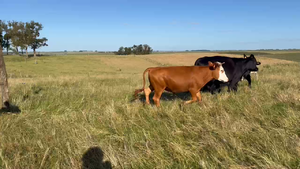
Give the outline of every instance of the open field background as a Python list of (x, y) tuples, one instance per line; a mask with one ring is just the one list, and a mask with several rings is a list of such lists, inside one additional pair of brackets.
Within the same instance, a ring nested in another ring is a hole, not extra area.
[(14, 110), (20, 109), (21, 113), (1, 113), (0, 120), (0, 168), (82, 168), (95, 165), (107, 167), (120, 168), (241, 168), (300, 168), (300, 81), (299, 77), (300, 67), (300, 52), (281, 52), (267, 51), (263, 53), (257, 53), (257, 59), (263, 63), (259, 68), (259, 80), (253, 80), (253, 89), (248, 89), (246, 81), (239, 82), (239, 91), (235, 93), (227, 93), (224, 89), (220, 95), (211, 95), (207, 93), (202, 93), (204, 103), (187, 105), (181, 110), (179, 105), (183, 100), (191, 98), (188, 94), (173, 95), (165, 92), (161, 101), (162, 109), (157, 109), (153, 106), (143, 106), (143, 94), (140, 100), (132, 101), (132, 95), (134, 90), (142, 87), (142, 73), (149, 66), (193, 65), (196, 59), (203, 56), (223, 55), (241, 57), (243, 52), (239, 53), (225, 52), (220, 54), (214, 53), (185, 53), (159, 54), (142, 56), (89, 55), (85, 54), (42, 57), (38, 58), (38, 64), (34, 64), (34, 59), (26, 60), (19, 56), (5, 56), (9, 80), (11, 101), (16, 106)]

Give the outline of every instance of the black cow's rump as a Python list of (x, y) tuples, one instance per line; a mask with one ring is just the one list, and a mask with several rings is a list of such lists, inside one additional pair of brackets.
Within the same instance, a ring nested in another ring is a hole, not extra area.
[(203, 88), (203, 90), (209, 90), (212, 94), (216, 91), (220, 92), (220, 88), (224, 86), (228, 86), (228, 91), (237, 91), (237, 85), (238, 83), (241, 79), (243, 76), (246, 80), (247, 79), (250, 89), (251, 87), (251, 79), (250, 72), (253, 71), (258, 71), (257, 65), (260, 65), (260, 62), (257, 62), (257, 61), (253, 54), (251, 54), (248, 58), (244, 53), (244, 58), (234, 58), (223, 56), (202, 57), (197, 59), (194, 65), (197, 66), (206, 66), (208, 65), (208, 61), (215, 62), (226, 62), (223, 66), (224, 69), (226, 74), (229, 79), (229, 82), (224, 83), (217, 80), (213, 80), (207, 83)]

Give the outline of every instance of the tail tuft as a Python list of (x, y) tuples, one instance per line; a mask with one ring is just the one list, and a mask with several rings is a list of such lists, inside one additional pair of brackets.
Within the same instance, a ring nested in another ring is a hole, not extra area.
[(143, 89), (137, 89), (136, 91), (135, 89), (134, 95), (135, 99), (137, 99), (138, 93), (143, 92), (145, 90)]

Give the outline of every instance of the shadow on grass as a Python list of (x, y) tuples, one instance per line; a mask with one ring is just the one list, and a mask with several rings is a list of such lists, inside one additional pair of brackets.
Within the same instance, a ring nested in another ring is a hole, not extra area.
[[(163, 92), (163, 94), (161, 96), (160, 100), (169, 101), (171, 101), (177, 99), (181, 99), (183, 101), (187, 101), (191, 99), (191, 94), (188, 92), (179, 93), (175, 94), (170, 92)], [(146, 94), (142, 93), (137, 96), (139, 97), (135, 99), (134, 97), (131, 101), (131, 102), (135, 102), (134, 101), (138, 100), (145, 103), (146, 99), (145, 100), (145, 95)], [(149, 95), (150, 103), (153, 104), (154, 104), (154, 102), (152, 98), (153, 98), (155, 92), (151, 92), (150, 97)]]
[[(175, 93), (164, 91), (162, 95), (161, 96), (160, 100), (162, 100), (171, 101), (177, 99), (181, 99), (182, 101), (186, 101), (191, 100), (191, 96), (190, 92)], [(138, 94), (138, 98), (134, 98), (130, 101), (133, 102), (137, 100), (140, 100), (141, 102), (145, 102), (145, 96), (144, 92), (140, 92), (142, 93)], [(206, 87), (202, 88), (200, 92), (203, 93), (211, 93), (208, 88), (204, 88)], [(154, 103), (152, 99), (154, 95), (155, 91), (152, 91), (150, 95), (149, 96), (150, 101), (152, 104)], [(216, 91), (215, 94), (216, 94), (220, 93)]]
[(14, 113), (12, 114), (17, 114), (21, 113), (21, 111), (18, 106), (12, 104), (6, 103), (4, 103), (6, 107), (2, 107), (0, 110), (0, 115), (5, 114)]
[(90, 147), (83, 155), (81, 161), (82, 159), (82, 169), (112, 169), (112, 166), (110, 161), (103, 161), (103, 152), (100, 147)]

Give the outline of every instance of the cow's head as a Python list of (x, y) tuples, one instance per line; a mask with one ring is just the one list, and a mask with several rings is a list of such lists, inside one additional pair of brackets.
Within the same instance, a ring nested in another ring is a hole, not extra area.
[(245, 65), (248, 70), (253, 71), (258, 71), (257, 65), (260, 65), (261, 63), (257, 61), (253, 54), (250, 55), (250, 57), (247, 57), (244, 53), (244, 57), (246, 61), (246, 65)]
[(261, 63), (262, 62), (258, 62), (252, 53), (250, 56), (251, 57), (247, 57), (244, 53), (244, 59), (250, 58), (254, 58), (255, 62), (256, 60), (256, 65), (260, 65)]
[(225, 63), (223, 62), (224, 63), (216, 62), (213, 63), (209, 61), (208, 63), (209, 65), (210, 70), (212, 70), (213, 78), (220, 81), (227, 82), (228, 82), (229, 79), (228, 78), (222, 65)]

